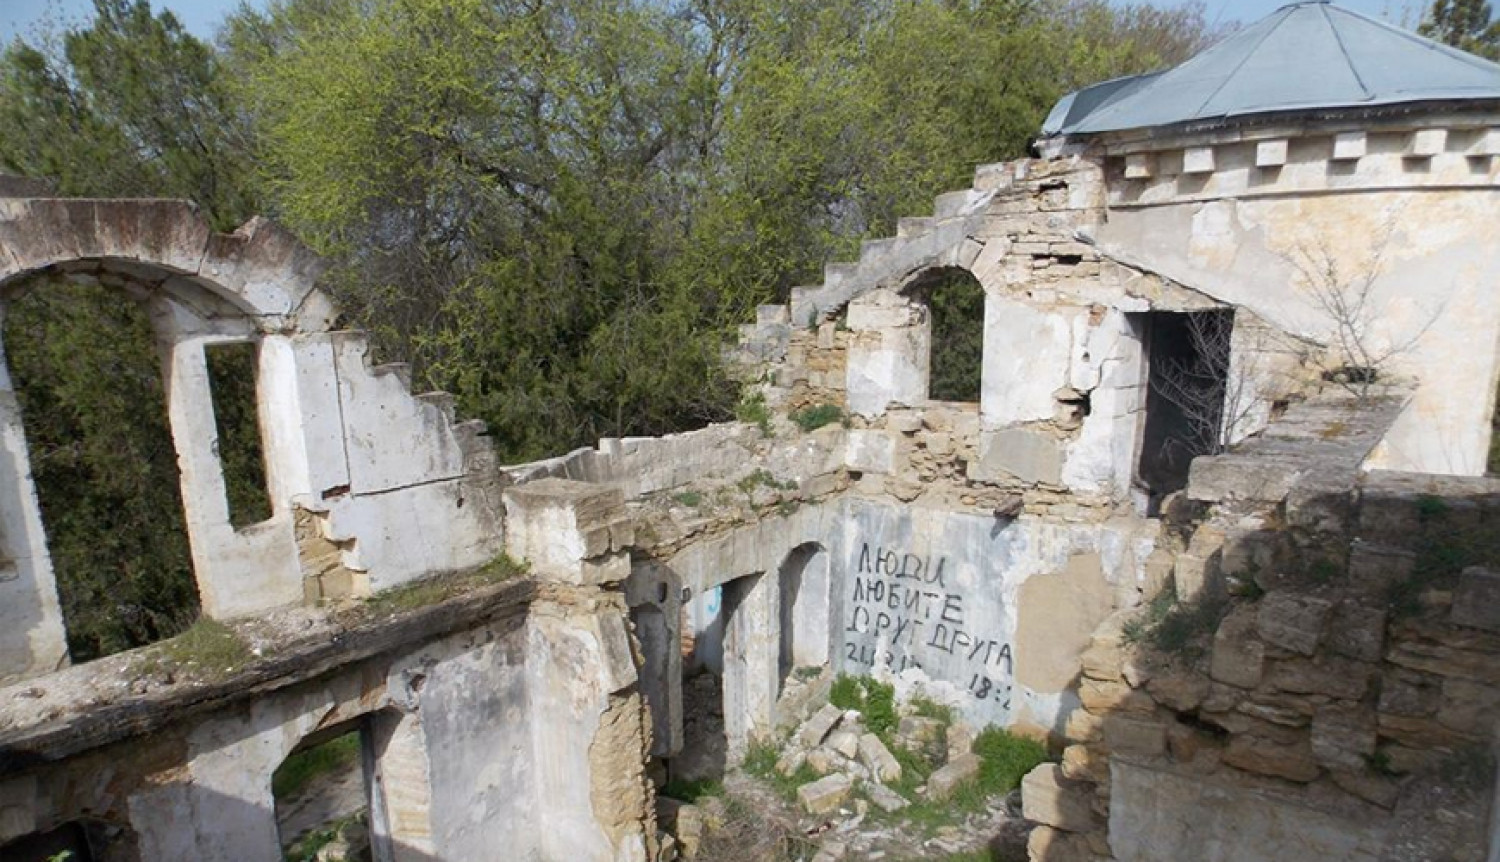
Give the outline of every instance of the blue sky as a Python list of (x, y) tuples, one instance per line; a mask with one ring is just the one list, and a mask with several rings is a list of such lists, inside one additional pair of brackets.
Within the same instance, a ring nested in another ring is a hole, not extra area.
[[(7, 42), (17, 34), (28, 38), (36, 25), (50, 18), (71, 21), (80, 21), (92, 14), (93, 0), (0, 0), (0, 39)], [(241, 4), (242, 0), (152, 0), (153, 7), (167, 7), (194, 33), (203, 37), (211, 37), (224, 18)], [(261, 5), (260, 0), (252, 0), (252, 5)]]
[[(16, 35), (29, 36), (38, 24), (48, 19), (81, 20), (92, 8), (91, 0), (0, 0), (0, 40), (8, 41)], [(171, 9), (193, 33), (206, 37), (211, 36), (219, 24), (229, 12), (238, 7), (243, 0), (153, 0), (154, 5)], [(1338, 0), (1341, 6), (1398, 24), (1414, 25), (1421, 11), (1428, 4), (1423, 0)], [(1287, 0), (1204, 0), (1209, 20), (1253, 22), (1284, 4)], [(1182, 5), (1188, 0), (1148, 0), (1152, 5), (1171, 7)], [(262, 0), (249, 0), (257, 6)]]

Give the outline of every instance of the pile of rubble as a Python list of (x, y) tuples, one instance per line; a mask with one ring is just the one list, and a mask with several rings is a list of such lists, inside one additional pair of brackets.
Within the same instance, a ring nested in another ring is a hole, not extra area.
[[(820, 777), (797, 788), (797, 801), (808, 814), (817, 815), (836, 811), (858, 788), (870, 803), (891, 814), (908, 806), (908, 799), (891, 788), (902, 780), (904, 767), (879, 736), (867, 729), (860, 713), (827, 704), (810, 717), (789, 738), (776, 765), (777, 773), (790, 778), (806, 773), (805, 766)], [(982, 761), (970, 751), (975, 735), (971, 727), (960, 722), (949, 725), (939, 719), (907, 715), (901, 719), (894, 739), (898, 745), (940, 761), (944, 764), (930, 775), (919, 792), (933, 800), (945, 800), (959, 785), (977, 777)]]
[(987, 849), (993, 858), (1024, 859), (1028, 824), (1021, 818), (1019, 789), (984, 801), (954, 796), (979, 779), (984, 760), (973, 750), (978, 731), (966, 722), (910, 713), (888, 724), (856, 710), (822, 703), (773, 747), (752, 750), (743, 769), (725, 777), (722, 797), (700, 797), (692, 805), (659, 797), (660, 825), (670, 833), (671, 851), (681, 859), (738, 858), (814, 860), (927, 858)]

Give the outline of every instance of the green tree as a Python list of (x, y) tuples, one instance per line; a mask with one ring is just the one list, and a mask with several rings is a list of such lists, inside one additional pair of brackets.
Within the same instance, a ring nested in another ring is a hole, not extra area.
[(61, 34), (58, 51), (14, 41), (0, 56), (0, 166), (12, 172), (53, 179), (63, 195), (110, 197), (181, 197), (197, 201), (219, 228), (233, 229), (257, 210), (244, 143), (242, 117), (228, 101), (214, 49), (184, 31), (170, 11), (153, 15), (148, 0), (94, 0), (95, 17), (89, 26)]
[(388, 352), (415, 360), (417, 378), (458, 394), (461, 410), (485, 419), (506, 456), (525, 459), (608, 436), (663, 433), (725, 416), (737, 397), (718, 361), (726, 334), (758, 303), (784, 299), (793, 285), (817, 280), (824, 261), (854, 253), (861, 238), (891, 233), (898, 216), (926, 211), (934, 193), (966, 185), (975, 163), (1021, 156), (1046, 110), (1065, 90), (1105, 77), (1156, 68), (1196, 48), (1204, 29), (1200, 12), (1116, 11), (1103, 2), (892, 3), (867, 0), (693, 0), (670, 4), (637, 0), (288, 0), (234, 17), (224, 38), (240, 101), (252, 119), (264, 186), (276, 213), (341, 266), (331, 284), (354, 319), (376, 331)]
[[(84, 661), (173, 635), (197, 615), (197, 594), (185, 528), (176, 458), (165, 409), (161, 367), (149, 318), (141, 307), (104, 286), (63, 283), (41, 274), (6, 302), (4, 343), (7, 364), (17, 384), (35, 481), (73, 659)], [(52, 180), (63, 195), (111, 197), (181, 197), (197, 201), (217, 228), (232, 229), (257, 210), (240, 111), (230, 103), (216, 50), (185, 32), (168, 11), (155, 16), (146, 0), (95, 0), (93, 21), (34, 46), (16, 40), (0, 54), (0, 168)], [(234, 504), (253, 486), (265, 497), (258, 450), (225, 466)], [(241, 409), (220, 415), (222, 440), (258, 439), (254, 412)], [(216, 397), (254, 390), (253, 371), (242, 366), (214, 376)], [(226, 405), (245, 404), (245, 399), (218, 399)], [(250, 447), (227, 447), (229, 457)]]
[(182, 508), (177, 462), (166, 411), (160, 359), (146, 309), (108, 288), (37, 277), (25, 293), (7, 302), (4, 329), (5, 357), (18, 393), (32, 468), (73, 660), (82, 662), (174, 635), (195, 618), (197, 597)]
[(1419, 34), (1491, 60), (1500, 60), (1500, 22), (1494, 21), (1490, 4), (1484, 0), (1434, 0), (1418, 29)]
[[(285, 0), (235, 13), (213, 47), (143, 0), (95, 0), (95, 20), (40, 46), (14, 42), (0, 56), (0, 168), (54, 179), (63, 195), (191, 197), (218, 227), (230, 229), (257, 210), (279, 218), (335, 264), (324, 284), (391, 358), (412, 359), (418, 384), (454, 391), (462, 413), (487, 421), (502, 456), (521, 461), (612, 436), (669, 433), (728, 416), (739, 395), (720, 358), (731, 332), (759, 303), (784, 300), (794, 285), (819, 281), (825, 261), (853, 256), (862, 238), (891, 234), (898, 216), (927, 213), (934, 194), (968, 185), (975, 164), (1023, 156), (1047, 109), (1067, 90), (1180, 62), (1212, 38), (1197, 6), (1168, 11), (1089, 0)], [(7, 319), (7, 351), (24, 388), (23, 409), (76, 658), (86, 658), (159, 637), (192, 612), (194, 598), (173, 460), (147, 351), (115, 346), (150, 329), (92, 294), (35, 288)], [(211, 369), (235, 522), (261, 518), (266, 502), (251, 408), (253, 355)], [(957, 324), (979, 313), (974, 295), (938, 293), (933, 313)], [(973, 359), (959, 358), (953, 392), (972, 390)], [(955, 355), (974, 356), (977, 339), (954, 340)], [(121, 374), (130, 385), (99, 386)]]

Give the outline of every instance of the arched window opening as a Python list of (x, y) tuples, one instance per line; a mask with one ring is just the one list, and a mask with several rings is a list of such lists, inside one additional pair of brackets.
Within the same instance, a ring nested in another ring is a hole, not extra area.
[(906, 293), (925, 303), (929, 311), (930, 329), (929, 399), (939, 401), (976, 403), (980, 400), (983, 352), (985, 294), (982, 286), (970, 272), (961, 268), (949, 267), (927, 271), (908, 286)]
[(6, 304), (3, 337), (6, 358), (26, 435), (32, 476), (41, 512), (72, 658), (78, 663), (140, 646), (177, 634), (197, 618), (198, 601), (162, 373), (162, 359), (146, 307), (115, 289), (43, 273)]
[(781, 694), (785, 692), (789, 679), (795, 671), (814, 676), (828, 663), (830, 638), (829, 557), (819, 544), (809, 543), (796, 547), (787, 557), (780, 568), (780, 638), (778, 662), (778, 674)]

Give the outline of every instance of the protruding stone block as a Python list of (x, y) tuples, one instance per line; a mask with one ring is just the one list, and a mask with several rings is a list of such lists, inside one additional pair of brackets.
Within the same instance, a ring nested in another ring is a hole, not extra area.
[(506, 490), (504, 497), (507, 514), (506, 547), (509, 554), (530, 564), (533, 576), (574, 584), (601, 584), (621, 581), (630, 574), (629, 558), (621, 542), (632, 534), (620, 489), (560, 479), (543, 479)]
[(1215, 168), (1214, 151), (1212, 147), (1189, 147), (1183, 150), (1183, 174), (1200, 174), (1211, 173)]
[(930, 775), (927, 784), (927, 796), (935, 800), (942, 800), (948, 798), (956, 788), (977, 776), (982, 763), (978, 755), (971, 753), (965, 753), (953, 759)]
[(1061, 765), (1047, 762), (1037, 767), (1025, 776), (1022, 783), (1023, 816), (1028, 820), (1072, 832), (1088, 832), (1095, 826), (1095, 820), (1092, 810), (1092, 790), (1090, 785), (1068, 780), (1063, 775)]
[(1500, 129), (1492, 129), (1480, 131), (1465, 151), (1466, 155), (1473, 157), (1488, 157), (1500, 155)]
[(1408, 139), (1405, 154), (1407, 158), (1429, 158), (1443, 153), (1446, 147), (1447, 135), (1447, 129), (1421, 129), (1411, 133)]
[(849, 777), (840, 773), (835, 773), (798, 788), (797, 793), (799, 804), (810, 814), (825, 814), (838, 809), (848, 797), (852, 789), (852, 782)]
[(1363, 157), (1367, 151), (1367, 138), (1365, 132), (1348, 132), (1335, 135), (1333, 145), (1332, 160), (1339, 161), (1356, 160)]
[(1288, 139), (1274, 139), (1257, 142), (1256, 147), (1255, 165), (1260, 168), (1273, 168), (1280, 167), (1286, 164), (1288, 153)]
[(1125, 156), (1125, 170), (1124, 174), (1126, 179), (1149, 179), (1155, 174), (1155, 159), (1153, 154), (1147, 153), (1133, 153)]
[(1452, 623), (1492, 631), (1500, 631), (1500, 573), (1480, 567), (1470, 567), (1462, 572), (1454, 598), (1451, 614)]

